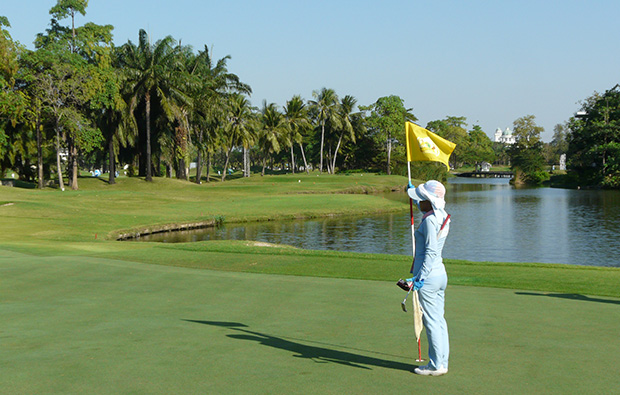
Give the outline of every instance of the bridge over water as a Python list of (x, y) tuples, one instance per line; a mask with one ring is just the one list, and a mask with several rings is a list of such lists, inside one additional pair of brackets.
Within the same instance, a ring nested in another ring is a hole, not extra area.
[(455, 173), (456, 176), (461, 177), (466, 177), (487, 178), (513, 178), (513, 172), (507, 171), (489, 171), (487, 172), (471, 172)]

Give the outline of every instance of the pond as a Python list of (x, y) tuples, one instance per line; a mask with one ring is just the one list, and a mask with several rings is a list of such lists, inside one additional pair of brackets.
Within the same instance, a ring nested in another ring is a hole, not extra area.
[[(446, 209), (452, 216), (451, 231), (444, 249), (444, 258), (478, 261), (558, 263), (620, 267), (620, 191), (578, 190), (547, 188), (517, 189), (510, 185), (507, 179), (487, 179), (453, 178), (447, 184)], [(164, 233), (140, 237), (140, 241), (180, 242), (225, 239), (258, 241), (296, 246), (300, 248), (390, 254), (411, 255), (411, 239), (408, 199), (405, 193), (392, 193), (389, 198), (403, 201), (403, 212), (368, 216), (327, 218), (321, 219), (241, 224), (227, 224), (221, 227), (179, 232)], [(421, 216), (417, 211), (414, 216), (417, 225)]]

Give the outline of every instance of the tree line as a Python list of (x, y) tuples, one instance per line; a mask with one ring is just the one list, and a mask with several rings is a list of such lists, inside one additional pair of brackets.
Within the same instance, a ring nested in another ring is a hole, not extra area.
[[(539, 184), (550, 180), (552, 185), (568, 187), (606, 188), (613, 189), (620, 189), (620, 84), (618, 84), (602, 93), (596, 92), (582, 102), (578, 111), (566, 121), (554, 127), (554, 134), (550, 143), (542, 143), (540, 136), (544, 129), (536, 124), (534, 116), (530, 115), (517, 119), (513, 124), (516, 143), (506, 148), (506, 152), (517, 179), (527, 184)], [(550, 164), (558, 164), (561, 155), (565, 155), (567, 172), (561, 172), (551, 177), (547, 170)]]
[[(86, 15), (88, 0), (60, 0), (50, 10), (50, 27), (35, 37), (34, 50), (29, 50), (11, 39), (8, 18), (0, 17), (0, 174), (11, 168), (21, 179), (36, 182), (41, 189), (52, 180), (63, 190), (66, 183), (77, 190), (80, 170), (105, 169), (109, 174), (109, 183), (114, 184), (116, 173), (141, 176), (150, 182), (154, 176), (175, 177), (200, 183), (216, 177), (224, 181), (233, 167), (247, 177), (253, 172), (279, 171), (298, 172), (311, 170), (330, 173), (361, 170), (405, 174), (404, 122), (418, 120), (400, 97), (391, 95), (380, 98), (370, 105), (359, 105), (352, 95), (340, 96), (331, 88), (316, 89), (308, 101), (296, 94), (282, 106), (264, 101), (259, 108), (251, 105), (252, 88), (228, 68), (229, 55), (215, 60), (207, 45), (197, 51), (169, 36), (154, 42), (143, 29), (138, 32), (138, 41), (116, 46), (112, 40), (113, 26), (89, 23), (76, 27), (76, 15)], [(545, 163), (554, 163), (569, 140), (567, 129), (579, 127), (576, 123), (559, 125), (551, 145), (540, 142), (542, 128), (536, 127), (533, 116), (522, 117), (514, 123), (518, 143), (511, 147), (492, 142), (477, 124), (468, 130), (466, 117), (449, 116), (427, 123), (426, 128), (458, 144), (451, 158), (451, 167), (493, 162), (524, 168), (527, 174), (539, 173)], [(414, 165), (414, 177), (445, 179), (444, 166), (429, 163)], [(613, 152), (613, 146), (608, 144), (606, 158)], [(190, 164), (196, 164), (195, 174), (190, 175)], [(607, 158), (606, 169), (614, 169)], [(615, 115), (607, 111), (608, 118)]]
[(22, 180), (37, 181), (40, 188), (53, 179), (63, 190), (65, 183), (77, 190), (80, 169), (106, 168), (112, 185), (121, 164), (128, 174), (143, 176), (148, 182), (156, 175), (190, 180), (189, 163), (196, 163), (195, 182), (213, 179), (211, 171), (217, 169), (223, 182), (231, 167), (241, 170), (246, 177), (253, 171), (285, 169), (290, 172), (315, 170), (326, 172), (365, 170), (404, 173), (404, 122), (417, 119), (398, 96), (385, 96), (370, 105), (358, 106), (357, 99), (350, 95), (339, 96), (333, 89), (324, 88), (314, 91), (309, 101), (296, 94), (282, 106), (265, 102), (258, 109), (250, 104), (251, 87), (228, 69), (229, 55), (215, 60), (206, 45), (198, 52), (168, 36), (154, 42), (143, 29), (138, 32), (138, 41), (115, 46), (112, 41), (113, 26), (88, 23), (76, 27), (75, 16), (86, 14), (87, 0), (59, 0), (50, 11), (51, 21), (49, 28), (35, 37), (35, 50), (28, 50), (11, 39), (8, 19), (0, 18), (0, 54), (3, 60), (0, 76), (0, 170), (12, 169)]

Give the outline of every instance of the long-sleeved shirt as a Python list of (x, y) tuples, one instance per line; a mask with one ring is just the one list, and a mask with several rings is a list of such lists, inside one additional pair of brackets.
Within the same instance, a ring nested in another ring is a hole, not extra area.
[(442, 251), (445, 243), (446, 237), (437, 238), (442, 225), (432, 211), (425, 214), (418, 228), (415, 232), (415, 258), (412, 273), (414, 278), (424, 279), (447, 273), (442, 259)]

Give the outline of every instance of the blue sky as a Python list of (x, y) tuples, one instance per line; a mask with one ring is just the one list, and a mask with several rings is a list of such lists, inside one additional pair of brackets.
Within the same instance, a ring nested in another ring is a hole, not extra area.
[[(216, 59), (230, 54), (229, 69), (252, 87), (251, 103), (259, 107), (264, 99), (282, 105), (296, 93), (309, 100), (313, 91), (326, 87), (334, 89), (339, 96), (352, 95), (364, 106), (383, 96), (398, 95), (419, 119), (420, 124), (450, 116), (466, 116), (469, 127), (478, 123), (490, 137), (497, 127), (507, 128), (520, 116), (535, 115), (538, 125), (545, 127), (544, 140), (551, 141), (554, 126), (565, 121), (580, 108), (578, 103), (597, 91), (602, 92), (620, 82), (620, 2), (616, 0), (566, 1), (545, 0), (377, 1), (357, 1), (231, 0), (225, 1), (155, 0), (147, 1), (90, 0), (86, 16), (77, 16), (76, 25), (91, 22), (113, 25), (115, 45), (137, 40), (139, 28), (147, 30), (155, 41), (169, 34), (198, 50), (208, 45)], [(0, 14), (9, 17), (11, 37), (32, 49), (33, 38), (49, 26), (49, 10), (57, 0), (3, 0)]]

